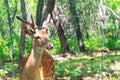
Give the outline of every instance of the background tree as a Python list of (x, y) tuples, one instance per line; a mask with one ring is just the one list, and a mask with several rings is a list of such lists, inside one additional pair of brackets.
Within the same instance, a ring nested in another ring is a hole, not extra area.
[[(120, 0), (101, 0), (103, 1), (102, 5), (99, 1), (102, 1), (100, 0), (74, 0), (75, 5), (70, 6), (70, 0), (56, 0), (55, 3), (54, 9), (55, 15), (54, 20), (51, 20), (51, 24), (49, 27), (50, 41), (53, 43), (54, 47), (50, 52), (53, 56), (59, 60), (55, 62), (56, 70), (56, 78), (59, 79), (57, 78), (67, 77), (72, 80), (86, 77), (86, 75), (97, 80), (97, 78), (93, 77), (95, 75), (99, 73), (99, 62), (100, 62), (98, 57), (99, 53), (103, 47), (103, 43), (104, 41), (104, 51), (109, 52), (109, 54), (105, 53), (103, 57), (103, 67), (102, 72), (103, 70), (106, 74), (107, 79), (114, 79), (119, 80), (119, 71), (117, 67), (117, 66), (119, 63), (120, 37), (120, 17), (119, 19), (120, 11)], [(14, 61), (18, 62), (17, 61), (19, 58), (20, 49), (19, 44), (20, 46), (20, 40), (25, 40), (20, 38), (21, 34), (20, 35), (21, 31), (20, 23), (17, 19), (13, 19), (15, 14), (16, 15), (21, 15), (21, 7), (20, 0), (0, 0), (0, 31), (0, 76), (6, 76), (7, 72), (14, 69), (17, 72), (16, 66), (17, 67), (16, 63), (14, 68), (12, 63), (5, 63), (5, 61), (7, 61), (11, 59), (11, 50), (12, 50), (10, 46), (11, 45), (10, 38), (10, 28), (6, 26), (8, 26), (8, 21), (9, 23), (8, 16), (7, 7), (4, 1), (8, 1), (10, 16), (9, 16), (11, 19), (12, 35), (14, 51)], [(39, 9), (39, 13), (37, 13), (38, 0), (25, 0), (26, 6), (26, 15), (33, 15), (33, 17), (36, 17), (36, 22), (38, 21), (37, 18), (41, 20), (40, 25), (44, 19), (40, 19), (40, 14), (44, 18), (44, 13), (46, 10), (47, 5), (47, 1), (55, 1), (53, 0), (42, 0), (40, 6), (44, 5), (43, 6), (43, 11)], [(65, 41), (61, 42), (59, 36), (61, 34), (65, 36), (69, 49), (76, 53), (76, 55), (69, 56), (70, 58), (71, 59), (63, 58), (66, 60), (61, 62), (61, 56), (57, 57), (59, 54), (64, 52), (65, 45)], [(85, 52), (83, 52), (79, 51), (79, 46), (76, 31), (79, 27), (80, 29), (85, 48)], [(31, 39), (27, 39), (25, 48), (24, 55), (27, 55), (30, 49), (30, 45)], [(101, 32), (101, 23), (106, 26), (104, 30), (104, 35)], [(73, 11), (75, 11), (76, 9), (76, 13), (78, 18), (76, 19), (72, 12)], [(50, 6), (54, 4), (54, 2), (50, 2)], [(49, 6), (48, 10), (53, 10)], [(102, 40), (102, 36), (104, 36), (104, 40), (103, 42)], [(107, 16), (103, 20), (101, 19), (105, 17), (103, 16)], [(78, 19), (78, 23), (74, 21)], [(63, 33), (61, 29), (58, 28), (62, 28), (64, 32)], [(102, 16), (100, 19), (100, 12)], [(44, 4), (42, 4), (42, 1), (44, 1)], [(39, 17), (37, 17), (37, 14), (39, 14)], [(78, 24), (79, 22), (79, 26), (77, 29)], [(113, 69), (112, 67), (116, 67), (116, 68)], [(100, 7), (102, 9), (99, 9), (99, 5)], [(29, 22), (29, 17), (27, 19)], [(69, 9), (72, 7), (72, 10)], [(104, 12), (104, 8), (105, 10), (105, 15)], [(59, 32), (56, 31), (59, 29)], [(55, 27), (51, 26), (55, 25)], [(63, 43), (62, 45), (61, 47), (61, 43)], [(30, 37), (25, 37), (28, 38)], [(20, 47), (23, 48), (25, 47)], [(93, 54), (91, 55), (88, 54)]]
[(42, 25), (42, 22), (41, 24), (42, 21), (41, 22), (42, 16), (43, 8), (44, 4), (44, 0), (38, 0), (37, 4), (36, 17), (36, 23), (39, 28), (39, 30)]
[(61, 45), (61, 50), (64, 57), (65, 55), (66, 52), (70, 52), (70, 51), (66, 38), (64, 34), (64, 31), (62, 27), (60, 22), (56, 19), (56, 15), (53, 11), (52, 16), (52, 17), (54, 25), (54, 29), (57, 33), (58, 34)]
[(78, 42), (79, 50), (81, 51), (85, 51), (84, 40), (83, 42), (82, 34), (79, 23), (79, 19), (77, 14), (74, 0), (69, 0), (70, 6), (70, 10), (74, 20), (74, 24), (77, 38)]
[[(61, 49), (62, 54), (65, 54), (66, 52), (70, 52), (70, 50), (68, 45), (67, 40), (64, 34), (64, 31), (62, 27), (60, 22), (56, 19), (56, 15), (54, 11), (53, 12), (55, 4), (55, 0), (46, 0), (46, 11), (44, 13), (44, 17), (45, 17), (50, 13), (52, 15), (52, 19), (54, 24), (54, 30), (58, 35), (60, 41)], [(64, 56), (65, 55), (63, 55), (63, 56)]]
[(9, 4), (8, 0), (4, 0), (6, 7), (7, 14), (8, 18), (6, 19), (8, 19), (8, 23), (10, 36), (10, 41), (11, 55), (11, 59), (15, 58), (14, 57), (14, 49), (13, 42), (13, 38), (12, 33), (13, 35), (13, 29), (12, 25), (15, 18), (15, 17), (17, 10), (17, 4), (16, 0), (15, 1), (15, 9), (13, 13), (13, 15), (11, 15), (10, 10)]
[[(23, 57), (25, 46), (25, 36), (26, 36), (23, 30), (22, 29), (21, 27), (21, 34), (20, 39), (20, 43), (19, 47), (20, 45), (19, 50), (19, 60), (21, 61)], [(27, 16), (26, 9), (25, 1), (24, 0), (20, 0), (21, 7), (22, 17), (23, 19), (27, 20)]]

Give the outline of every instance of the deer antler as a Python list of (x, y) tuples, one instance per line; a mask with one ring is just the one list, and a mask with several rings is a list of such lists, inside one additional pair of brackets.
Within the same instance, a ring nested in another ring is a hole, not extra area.
[(31, 14), (31, 18), (32, 22), (31, 25), (33, 29), (36, 29), (37, 27), (35, 23), (32, 15)]
[(31, 17), (32, 23), (29, 22), (23, 19), (18, 16), (16, 16), (17, 19), (24, 23), (28, 25), (33, 29), (35, 30), (37, 27), (35, 23), (34, 22), (32, 14)]
[(46, 21), (49, 22), (51, 17), (51, 14), (48, 14), (47, 19)]
[(16, 16), (17, 19), (26, 24), (30, 26), (31, 26), (31, 23), (23, 19), (18, 16)]
[(47, 19), (43, 22), (42, 27), (42, 28), (46, 28), (47, 30), (47, 27), (51, 18), (51, 14), (48, 14)]

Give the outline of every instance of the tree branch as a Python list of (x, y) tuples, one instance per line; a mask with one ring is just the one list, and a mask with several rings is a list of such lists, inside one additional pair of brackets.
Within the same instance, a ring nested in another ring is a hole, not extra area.
[(104, 5), (103, 6), (114, 14), (116, 18), (120, 19), (120, 16), (119, 16), (110, 8)]

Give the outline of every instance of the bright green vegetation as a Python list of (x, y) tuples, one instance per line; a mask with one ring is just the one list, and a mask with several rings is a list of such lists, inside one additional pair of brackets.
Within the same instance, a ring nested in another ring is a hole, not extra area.
[[(101, 58), (100, 60), (101, 56), (100, 58), (101, 53), (95, 53), (99, 55), (98, 56), (92, 55), (92, 56), (89, 53), (85, 54), (84, 54), (73, 56), (70, 58), (64, 61), (56, 61), (56, 76), (62, 77), (60, 76), (70, 78), (71, 80), (74, 79), (80, 79), (82, 77), (89, 77), (90, 75), (91, 79), (91, 80), (94, 79), (98, 80), (96, 79), (100, 76), (96, 76), (94, 75), (99, 75), (100, 73), (100, 66)], [(119, 67), (120, 61), (119, 63), (120, 59), (120, 52), (114, 51), (116, 52), (112, 52), (108, 53), (102, 57), (102, 61), (101, 65), (102, 63), (101, 71), (102, 69), (101, 75), (102, 73), (102, 78), (100, 79), (106, 78), (109, 80), (118, 80), (120, 75), (119, 70), (120, 68)], [(102, 54), (104, 54), (103, 52)]]
[[(56, 9), (55, 11), (60, 18), (59, 17), (62, 27), (63, 27), (66, 38), (71, 51), (75, 53), (74, 54), (70, 54), (70, 57), (68, 58), (57, 57), (57, 59), (62, 58), (62, 60), (56, 60), (55, 63), (55, 72), (56, 78), (65, 78), (73, 80), (75, 79), (84, 78), (91, 78), (91, 80), (97, 80), (97, 79), (100, 74), (100, 63), (103, 63), (102, 64), (101, 73), (102, 75), (101, 80), (120, 80), (120, 20), (116, 15), (120, 16), (120, 0), (100, 0), (104, 2), (100, 4), (99, 4), (98, 0), (74, 0), (76, 4), (76, 9), (78, 16), (83, 39), (84, 41), (86, 51), (84, 52), (80, 52), (78, 48), (78, 43), (75, 31), (76, 27), (76, 26), (73, 25), (73, 20), (72, 15), (69, 8), (70, 7), (69, 0), (56, 0)], [(18, 65), (19, 49), (20, 35), (21, 29), (20, 23), (21, 24), (15, 17), (11, 24), (12, 26), (12, 35), (14, 51), (14, 58), (12, 58), (12, 54), (10, 38), (10, 31), (8, 25), (7, 13), (7, 9), (5, 5), (4, 0), (0, 0), (0, 52), (0, 77), (5, 77), (9, 74), (8, 73), (12, 74), (13, 79), (11, 80), (18, 80), (19, 75), (18, 70)], [(57, 35), (53, 29), (53, 24), (50, 24), (49, 26), (50, 40), (52, 44), (53, 42), (54, 48), (50, 51), (49, 51), (51, 55), (57, 56), (61, 54), (61, 48), (59, 39)], [(8, 0), (10, 9), (10, 17), (12, 18), (16, 8), (17, 8), (16, 14), (14, 17), (17, 15), (21, 17), (20, 2), (19, 0)], [(26, 3), (28, 20), (30, 20), (29, 18), (31, 14), (32, 14), (35, 19), (36, 12), (37, 0), (25, 0)], [(99, 20), (99, 6), (103, 7), (103, 5), (107, 7), (106, 14), (107, 18), (106, 19), (106, 25), (104, 29), (101, 28), (101, 20)], [(26, 56), (30, 50), (31, 40), (27, 35), (26, 39), (26, 43), (25, 54)], [(5, 61), (13, 59), (15, 61), (13, 62), (5, 62)], [(103, 49), (109, 51), (104, 53), (102, 52), (102, 50)], [(101, 58), (101, 53), (102, 53), (104, 54)], [(17, 7), (16, 5), (15, 3), (17, 3)], [(101, 61), (100, 59), (102, 59), (102, 62)]]

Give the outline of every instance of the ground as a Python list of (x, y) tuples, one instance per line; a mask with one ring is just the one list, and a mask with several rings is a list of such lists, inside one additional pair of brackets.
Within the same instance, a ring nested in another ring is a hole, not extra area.
[[(68, 56), (64, 57), (63, 57), (60, 55), (51, 55), (54, 57), (55, 61), (55, 70), (56, 68), (55, 72), (56, 78), (58, 80), (98, 80), (96, 79), (103, 80), (120, 80), (120, 57), (119, 59), (120, 55), (120, 51), (115, 51), (103, 52), (99, 52), (99, 51), (97, 52), (80, 53), (79, 53), (75, 55), (76, 54), (68, 54)], [(9, 63), (1, 63), (0, 72), (0, 76), (5, 78), (9, 77), (8, 78), (12, 77), (12, 80), (18, 80), (18, 71), (17, 64), (14, 64), (13, 66), (13, 62)], [(0, 78), (0, 80), (2, 80), (2, 78)]]

